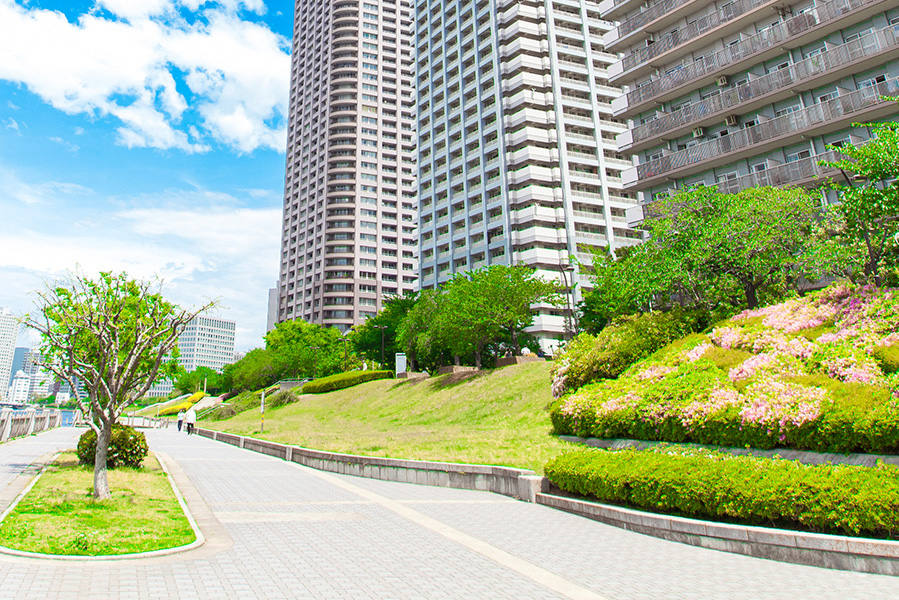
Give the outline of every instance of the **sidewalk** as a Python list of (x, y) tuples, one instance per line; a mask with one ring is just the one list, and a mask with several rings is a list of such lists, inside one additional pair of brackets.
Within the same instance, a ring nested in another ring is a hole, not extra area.
[[(716, 599), (899, 599), (899, 578), (843, 572), (774, 562), (687, 546), (625, 531), (544, 507), (488, 493), (411, 485), (323, 473), (200, 437), (179, 434), (173, 429), (148, 431), (151, 449), (167, 454), (187, 475), (234, 543), (230, 548), (213, 554), (189, 553), (156, 559), (94, 563), (69, 563), (0, 557), (0, 598), (40, 599), (91, 598), (216, 598), (415, 599), (535, 599), (564, 598), (624, 600), (665, 598)], [(0, 445), (0, 463), (8, 456)]]

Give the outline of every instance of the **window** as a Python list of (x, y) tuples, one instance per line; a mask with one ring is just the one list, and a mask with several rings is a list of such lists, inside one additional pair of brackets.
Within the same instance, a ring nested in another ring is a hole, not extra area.
[(775, 117), (780, 117), (788, 115), (801, 110), (801, 107), (799, 103), (792, 105), (780, 109), (775, 112)]
[(810, 150), (806, 150), (808, 149), (792, 153), (786, 155), (786, 162), (789, 163), (796, 162), (802, 159), (810, 158), (811, 154)]

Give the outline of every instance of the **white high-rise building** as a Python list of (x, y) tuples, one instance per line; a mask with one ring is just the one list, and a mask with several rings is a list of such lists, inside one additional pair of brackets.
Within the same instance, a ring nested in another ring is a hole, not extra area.
[(413, 86), (412, 7), (409, 2), (393, 0), (338, 1), (296, 0), (280, 272), (275, 323), (298, 318), (346, 330), (378, 312), (385, 297), (414, 291), (417, 281), (416, 243), (414, 97)]
[(9, 309), (5, 308), (0, 308), (0, 399), (8, 395), (8, 385), (11, 383), (12, 375), (11, 371), (14, 357), (19, 325), (17, 320)]
[[(236, 322), (229, 320), (206, 316), (198, 316), (189, 322), (178, 339), (179, 363), (186, 371), (191, 372), (202, 366), (221, 371), (225, 365), (233, 363), (235, 354), (235, 338)], [(151, 397), (163, 397), (172, 392), (174, 388), (172, 381), (158, 381), (147, 394)]]
[(178, 340), (178, 346), (180, 354), (179, 363), (187, 371), (192, 371), (201, 366), (212, 368), (217, 371), (221, 371), (224, 366), (233, 362), (235, 346), (235, 335), (236, 323), (231, 320), (205, 316), (197, 316), (188, 323)]
[[(616, 138), (627, 126), (612, 116), (612, 104), (623, 92), (608, 82), (608, 68), (619, 59), (606, 51), (601, 38), (615, 26), (599, 17), (598, 4), (589, 0), (419, 0), (416, 4), (420, 229), (420, 283), (422, 288), (438, 287), (457, 273), (492, 264), (528, 264), (544, 275), (573, 285), (575, 304), (590, 281), (567, 267), (572, 256), (590, 265), (584, 246), (615, 248), (639, 243), (640, 236), (627, 225), (641, 216), (635, 195), (622, 191), (621, 171), (633, 165), (618, 153)], [(541, 305), (532, 330), (547, 350), (571, 332), (566, 310)]]

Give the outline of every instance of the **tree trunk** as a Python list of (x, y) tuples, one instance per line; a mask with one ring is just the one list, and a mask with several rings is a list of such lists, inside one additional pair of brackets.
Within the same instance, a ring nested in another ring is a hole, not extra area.
[(460, 355), (456, 354), (455, 356), (454, 354), (454, 362), (455, 366), (460, 366), (461, 364), (461, 359)]
[(749, 310), (753, 310), (757, 308), (758, 304), (756, 289), (753, 285), (749, 284), (744, 284), (744, 290)]
[(109, 488), (107, 476), (107, 459), (111, 436), (111, 425), (104, 424), (97, 436), (97, 440), (95, 456), (93, 497), (100, 500), (111, 499), (111, 494)]
[(482, 360), (481, 359), (482, 351), (480, 347), (480, 346), (476, 349), (475, 354), (475, 366), (479, 371), (481, 368), (481, 364)]

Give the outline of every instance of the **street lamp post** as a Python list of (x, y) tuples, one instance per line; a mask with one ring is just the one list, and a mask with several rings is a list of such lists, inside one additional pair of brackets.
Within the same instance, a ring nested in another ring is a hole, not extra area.
[(344, 372), (348, 371), (348, 351), (347, 346), (349, 331), (341, 336), (342, 341), (344, 342)]
[(381, 330), (381, 368), (384, 369), (385, 359), (385, 331), (388, 327), (385, 325), (374, 325), (373, 327)]
[(315, 379), (316, 377), (316, 360), (317, 350), (321, 348), (317, 346), (310, 346), (313, 351), (313, 369), (312, 378)]
[[(559, 269), (562, 276), (563, 284), (565, 291), (565, 300), (566, 306), (564, 318), (564, 326), (565, 330), (564, 335), (566, 341), (570, 341), (573, 336), (572, 320), (573, 316), (572, 305), (572, 299), (574, 280), (575, 266), (563, 260), (559, 265)], [(569, 284), (567, 273), (571, 272), (571, 287)]]

